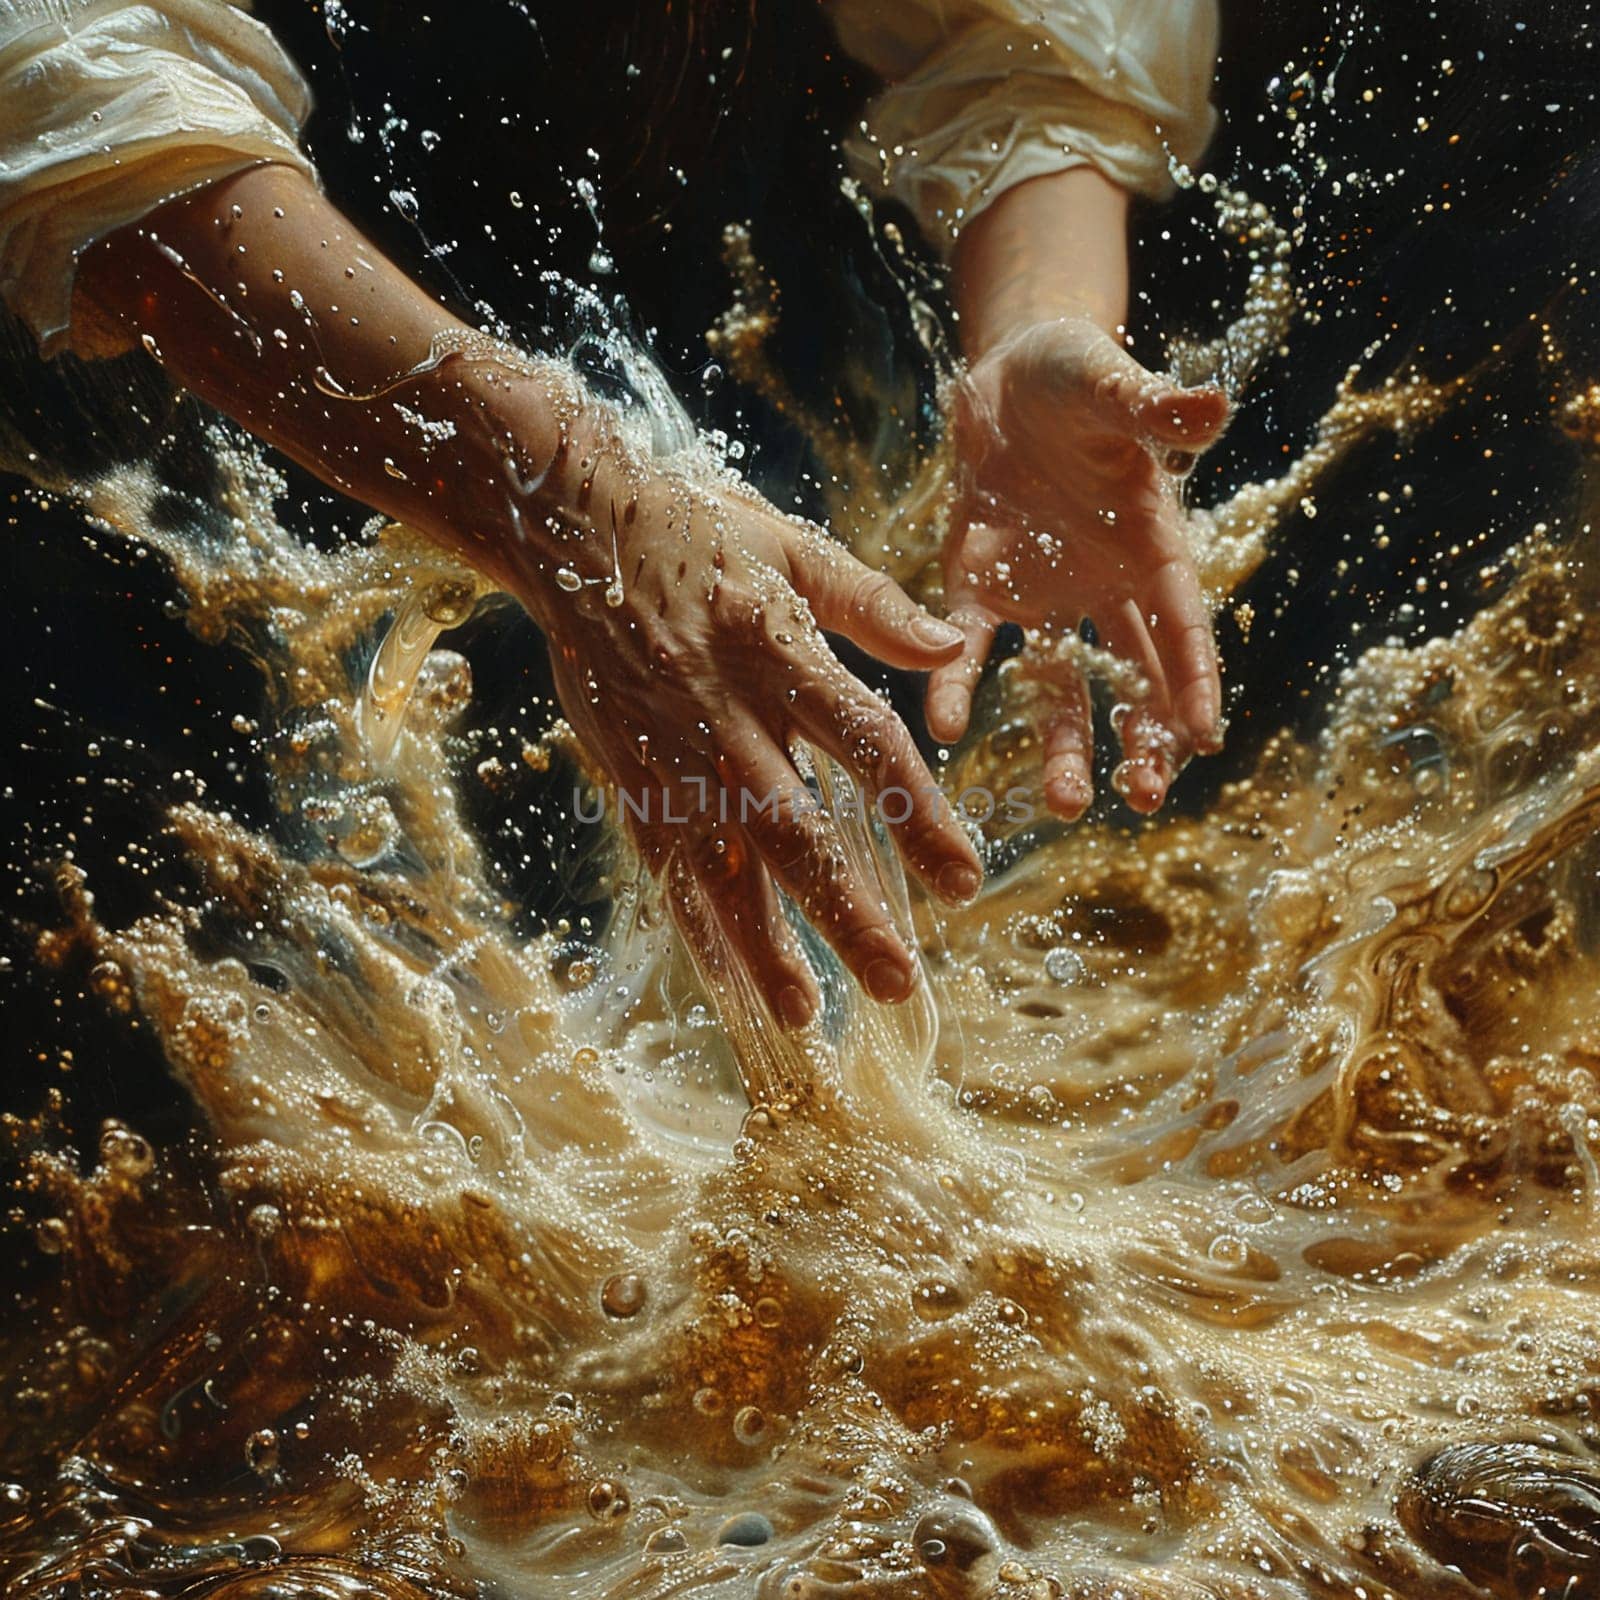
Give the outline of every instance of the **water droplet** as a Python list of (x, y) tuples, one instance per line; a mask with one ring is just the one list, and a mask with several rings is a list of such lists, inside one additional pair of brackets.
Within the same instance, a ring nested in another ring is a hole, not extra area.
[(1442, 899), (1441, 913), (1451, 920), (1464, 920), (1479, 913), (1492, 897), (1498, 886), (1498, 875), (1471, 864), (1455, 876), (1447, 886)]
[(1244, 1263), (1248, 1256), (1248, 1247), (1238, 1238), (1229, 1234), (1219, 1234), (1211, 1241), (1207, 1251), (1208, 1257), (1214, 1262), (1220, 1265), (1236, 1267)]
[(733, 1432), (736, 1439), (741, 1445), (752, 1446), (758, 1443), (767, 1435), (767, 1423), (765, 1415), (757, 1406), (747, 1405), (737, 1410), (733, 1422)]
[(154, 1153), (147, 1139), (116, 1122), (108, 1120), (104, 1127), (99, 1144), (101, 1161), (109, 1171), (126, 1178), (139, 1178), (149, 1173), (154, 1165)]
[(443, 580), (432, 585), (422, 596), (423, 609), (430, 620), (447, 627), (458, 626), (470, 616), (476, 597), (471, 585), (455, 581)]
[(133, 1005), (133, 993), (128, 973), (117, 961), (105, 960), (95, 964), (90, 970), (89, 977), (91, 987), (98, 997), (109, 1004), (113, 1009), (123, 1014), (130, 1012)]
[(346, 827), (332, 841), (340, 856), (353, 865), (362, 868), (373, 866), (397, 845), (400, 835), (399, 825), (387, 800), (379, 795), (367, 795), (360, 798), (349, 810)]
[(556, 570), (555, 579), (558, 587), (567, 592), (575, 592), (582, 588), (582, 578), (574, 569), (564, 566)]
[(279, 1540), (270, 1535), (249, 1535), (238, 1544), (238, 1558), (241, 1564), (247, 1566), (269, 1566), (277, 1563), (282, 1558), (282, 1548)]
[(990, 1519), (974, 1506), (953, 1500), (940, 1508), (926, 1513), (918, 1522), (912, 1532), (912, 1541), (923, 1561), (931, 1565), (949, 1564), (964, 1572), (981, 1558), (999, 1547), (998, 1533)]
[(1241, 1196), (1233, 1207), (1234, 1215), (1240, 1222), (1259, 1225), (1271, 1222), (1276, 1217), (1276, 1209), (1270, 1200), (1258, 1192), (1252, 1191)]

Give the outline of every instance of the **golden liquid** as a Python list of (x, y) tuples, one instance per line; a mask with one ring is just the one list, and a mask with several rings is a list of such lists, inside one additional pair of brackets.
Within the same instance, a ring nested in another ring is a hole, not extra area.
[[(204, 906), (109, 930), (80, 882), (64, 882), (74, 921), (42, 953), (89, 945), (101, 996), (146, 1015), (213, 1133), (205, 1148), (155, 1152), (136, 1130), (107, 1124), (87, 1177), (68, 1153), (32, 1157), (25, 1200), (60, 1278), (7, 1319), (0, 1564), (12, 1595), (522, 1596), (1017, 1597), (1585, 1596), (1600, 1593), (1600, 1472), (1595, 1469), (1600, 1067), (1594, 832), (1600, 808), (1600, 648), (1588, 551), (1529, 533), (1504, 592), (1450, 638), (1368, 652), (1341, 684), (1330, 728), (1314, 747), (1283, 739), (1204, 816), (1124, 831), (1085, 825), (1036, 848), (959, 917), (910, 904), (929, 983), (906, 1009), (881, 1010), (835, 982), (824, 1023), (799, 1044), (773, 1035), (731, 969), (690, 973), (647, 886), (625, 887), (604, 943), (518, 942), (449, 782), (445, 736), (472, 693), (467, 662), (431, 641), (471, 598), (395, 533), (370, 549), (322, 557), (279, 528), (257, 465), (235, 459), (232, 540), (218, 548), (151, 531), (149, 478), (129, 469), (84, 490), (92, 513), (169, 555), (202, 636), (245, 635), (268, 663), (281, 701), (271, 756), (282, 801), (334, 848), (305, 862), (196, 803), (172, 814), (205, 879)], [(1274, 517), (1366, 429), (1431, 416), (1449, 395), (1407, 385), (1340, 401), (1306, 463), (1221, 509), (1207, 528), (1206, 571), (1220, 590), (1257, 561)], [(957, 776), (1026, 772), (1016, 672)], [(401, 622), (369, 674), (355, 646), (398, 608)]]

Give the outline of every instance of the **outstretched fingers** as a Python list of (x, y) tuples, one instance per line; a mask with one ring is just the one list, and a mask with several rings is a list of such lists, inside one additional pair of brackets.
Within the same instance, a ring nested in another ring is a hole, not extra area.
[(876, 658), (891, 665), (912, 670), (931, 670), (952, 659), (963, 646), (963, 635), (956, 627), (933, 616), (916, 603), (886, 574), (870, 568), (816, 529), (791, 528), (785, 542), (791, 583), (808, 602), (820, 627), (844, 636)]
[(859, 683), (842, 672), (817, 676), (799, 691), (792, 712), (796, 730), (841, 764), (861, 784), (891, 832), (905, 861), (921, 880), (943, 899), (960, 904), (971, 899), (982, 885), (982, 872), (978, 857), (899, 717)]
[(732, 954), (750, 974), (769, 1009), (786, 1028), (801, 1028), (811, 1021), (821, 1001), (814, 976), (785, 917), (769, 871), (743, 830), (730, 827), (712, 831), (685, 842), (684, 861), (711, 906)]
[(1112, 785), (1133, 811), (1142, 815), (1154, 814), (1161, 807), (1177, 774), (1187, 759), (1188, 752), (1180, 747), (1168, 727), (1145, 706), (1135, 706), (1128, 710), (1117, 730), (1124, 757), (1112, 774)]
[(683, 814), (687, 821), (668, 825), (659, 820), (631, 825), (636, 845), (651, 873), (665, 876), (674, 918), (709, 978), (718, 976), (730, 958), (748, 973), (768, 1010), (788, 1029), (803, 1027), (814, 1017), (821, 1000), (812, 970), (783, 914), (770, 874), (749, 840), (735, 824), (719, 825), (711, 811), (692, 812), (686, 803)]
[(1001, 531), (982, 524), (963, 521), (947, 541), (944, 564), (948, 620), (959, 632), (962, 641), (959, 653), (931, 672), (925, 696), (925, 715), (931, 735), (942, 744), (952, 744), (963, 736), (969, 723), (974, 694), (1003, 618), (986, 597), (981, 594), (965, 564), (972, 547), (999, 540)]
[(956, 605), (948, 619), (961, 632), (962, 646), (958, 656), (931, 672), (926, 692), (925, 715), (931, 735), (942, 744), (952, 744), (963, 736), (970, 720), (973, 697), (1002, 619), (982, 602), (970, 601)]
[(1220, 748), (1221, 680), (1211, 615), (1203, 597), (1193, 562), (1185, 555), (1172, 554), (1142, 580), (1138, 606), (1148, 620), (1150, 636), (1159, 655), (1175, 733), (1181, 731), (1189, 747), (1209, 754)]
[(913, 956), (893, 926), (886, 903), (849, 860), (825, 814), (805, 792), (787, 758), (771, 743), (758, 750), (747, 744), (721, 763), (721, 775), (741, 826), (776, 879), (839, 955), (840, 959), (875, 1000), (894, 1004), (908, 998), (915, 986), (916, 968)]
[(1046, 805), (1051, 811), (1069, 821), (1076, 821), (1087, 809), (1093, 798), (1093, 720), (1089, 687), (1083, 672), (1073, 662), (1063, 662), (1051, 678), (1052, 699), (1044, 720), (1044, 756), (1042, 778)]
[(1173, 716), (1163, 664), (1153, 637), (1137, 602), (1128, 599), (1108, 613), (1103, 629), (1104, 642), (1113, 653), (1138, 668), (1147, 685), (1145, 696), (1122, 712), (1116, 731), (1123, 750), (1123, 760), (1113, 774), (1113, 785), (1132, 809), (1142, 814), (1154, 813), (1164, 801), (1169, 786), (1191, 752), (1186, 735)]

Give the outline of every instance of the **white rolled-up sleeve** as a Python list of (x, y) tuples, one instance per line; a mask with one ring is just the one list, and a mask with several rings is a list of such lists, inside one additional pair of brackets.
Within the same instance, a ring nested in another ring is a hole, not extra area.
[(77, 260), (91, 244), (171, 198), (262, 162), (281, 162), (312, 170), (297, 141), (311, 104), (305, 80), (265, 26), (224, 0), (159, 0), (141, 5), (116, 0), (0, 0), (0, 295), (33, 331), (47, 355), (67, 340)]
[(1030, 178), (1089, 164), (1132, 193), (1159, 199), (1170, 191), (1172, 162), (1197, 163), (1214, 129), (1210, 97), (1219, 24), (1214, 0), (824, 0), (843, 49), (887, 81), (844, 146), (848, 165), (870, 193), (899, 199), (915, 214), (931, 246), (947, 255), (963, 226), (1008, 188)]

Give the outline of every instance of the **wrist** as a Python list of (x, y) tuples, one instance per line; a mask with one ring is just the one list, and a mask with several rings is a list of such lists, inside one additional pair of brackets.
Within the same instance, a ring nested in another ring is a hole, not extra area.
[(1127, 193), (1091, 167), (1083, 166), (1026, 180), (1001, 194), (965, 228), (955, 250), (953, 284), (964, 354), (973, 362), (1037, 325), (1062, 320), (1083, 320), (1119, 339), (1127, 312)]
[(593, 396), (570, 366), (470, 336), (439, 363), (432, 385), (456, 428), (444, 542), (518, 598), (542, 629), (571, 614), (575, 601), (613, 585), (647, 476), (641, 456), (628, 442), (612, 408)]
[(539, 573), (554, 569), (554, 555), (567, 534), (566, 477), (572, 442), (586, 405), (581, 385), (569, 368), (553, 361), (540, 361), (476, 334), (453, 331), (441, 336), (417, 384), (389, 397), (408, 439), (406, 474), (413, 477), (425, 500), (421, 528), (501, 585), (531, 602)]

